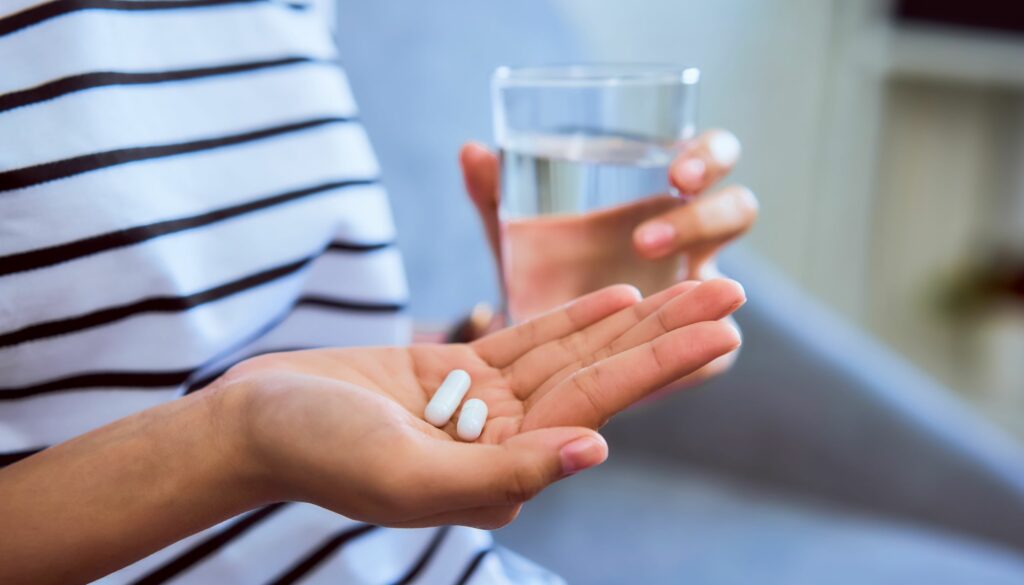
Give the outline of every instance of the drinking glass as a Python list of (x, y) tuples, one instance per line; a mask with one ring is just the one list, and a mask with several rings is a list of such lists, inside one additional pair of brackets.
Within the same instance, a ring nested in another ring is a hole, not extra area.
[(681, 203), (668, 181), (668, 166), (683, 146), (694, 135), (699, 75), (698, 69), (660, 65), (587, 65), (558, 67), (498, 68), (491, 81), (495, 139), (500, 150), (501, 170), (499, 215), (502, 229), (502, 274), (506, 313), (511, 322), (519, 322), (588, 292), (613, 283), (631, 283), (647, 295), (677, 282), (681, 269), (679, 257), (656, 260), (644, 259), (633, 250), (632, 231), (640, 223)]

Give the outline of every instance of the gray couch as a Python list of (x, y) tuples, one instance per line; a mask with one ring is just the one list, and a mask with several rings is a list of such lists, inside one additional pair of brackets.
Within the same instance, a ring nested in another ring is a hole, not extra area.
[(1006, 583), (1024, 583), (1024, 457), (1019, 446), (1002, 437), (944, 389), (921, 376), (879, 345), (828, 314), (750, 258), (732, 256), (725, 268), (744, 283), (751, 299), (738, 316), (746, 343), (735, 370), (708, 385), (646, 405), (613, 421), (604, 432), (613, 450), (607, 467), (577, 478), (543, 495), (498, 537), (523, 553), (562, 571), (574, 583)]
[[(739, 316), (745, 335), (745, 347), (735, 370), (713, 383), (641, 408), (612, 422), (606, 430), (614, 455), (604, 467), (558, 485), (527, 507), (519, 521), (496, 534), (500, 542), (561, 572), (571, 583), (1024, 583), (1024, 452), (943, 388), (924, 377), (880, 345), (828, 313), (750, 255), (736, 251), (726, 258), (725, 270), (745, 284), (750, 300)], [(487, 81), (496, 64), (585, 60), (551, 3), (540, 0), (494, 3), (453, 0), (444, 3), (376, 2), (341, 2), (339, 44), (367, 125), (384, 167), (412, 285), (414, 315), (428, 321), (450, 320), (479, 300), (496, 296), (490, 257), (460, 183), (455, 153), (462, 141), (490, 137)]]

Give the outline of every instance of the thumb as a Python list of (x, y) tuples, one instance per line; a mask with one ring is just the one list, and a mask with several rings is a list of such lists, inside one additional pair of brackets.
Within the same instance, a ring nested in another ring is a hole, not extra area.
[(607, 444), (598, 432), (582, 427), (557, 427), (540, 429), (516, 435), (497, 445), (444, 441), (430, 449), (433, 455), (427, 464), (433, 469), (432, 474), (436, 479), (443, 478), (448, 485), (439, 507), (449, 511), (484, 506), (517, 504), (527, 501), (551, 484), (567, 476), (603, 463), (609, 454)]
[(498, 198), (499, 163), (496, 156), (485, 147), (477, 143), (468, 143), (460, 150), (460, 162), (467, 191), (480, 216), (487, 234), (488, 240), (497, 258), (499, 238), (498, 207)]

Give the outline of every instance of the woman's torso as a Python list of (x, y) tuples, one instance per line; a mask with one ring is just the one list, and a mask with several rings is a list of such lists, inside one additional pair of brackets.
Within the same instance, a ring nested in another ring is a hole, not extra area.
[[(408, 321), (402, 310), (408, 295), (379, 171), (321, 13), (299, 3), (233, 0), (46, 2), (16, 0), (0, 10), (0, 161), (0, 463), (8, 463), (129, 414), (199, 389), (234, 362), (259, 353), (328, 345), (398, 344), (408, 342)], [(472, 568), (472, 583), (529, 580), (532, 569), (515, 578), (516, 560), (493, 552), (488, 534), (470, 529), (391, 530), (367, 527), (310, 505), (283, 504), (252, 512), (187, 539), (107, 578), (111, 582), (233, 582), (456, 583)]]

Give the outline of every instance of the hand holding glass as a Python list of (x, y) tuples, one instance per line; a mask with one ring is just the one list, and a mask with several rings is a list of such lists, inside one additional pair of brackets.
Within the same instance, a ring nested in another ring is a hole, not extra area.
[(632, 230), (640, 223), (681, 203), (669, 185), (668, 167), (687, 139), (693, 138), (698, 70), (649, 66), (592, 66), (553, 68), (499, 69), (493, 79), (495, 130), (501, 161), (500, 207), (502, 267), (507, 314), (513, 322), (519, 322), (602, 286), (623, 282), (633, 284), (646, 295), (668, 287), (679, 279), (680, 259), (676, 256), (650, 261), (637, 255), (632, 244)]

